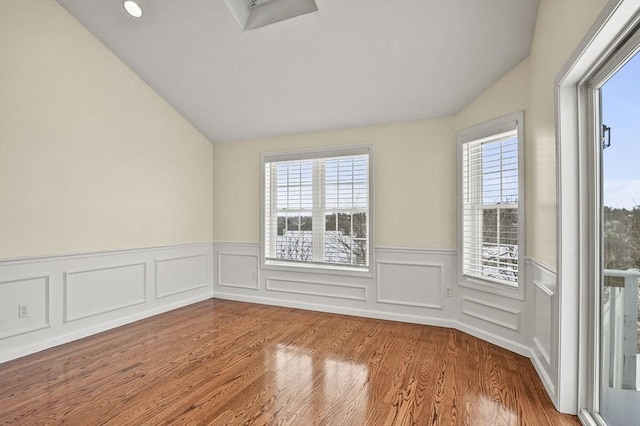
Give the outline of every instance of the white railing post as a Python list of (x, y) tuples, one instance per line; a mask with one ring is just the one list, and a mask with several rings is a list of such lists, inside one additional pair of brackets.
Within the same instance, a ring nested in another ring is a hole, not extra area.
[(608, 369), (605, 364), (608, 374), (608, 383), (610, 387), (625, 389), (636, 389), (637, 359), (638, 307), (638, 287), (640, 276), (640, 272), (632, 270), (625, 271), (617, 270), (604, 270), (605, 285), (609, 287), (609, 306), (603, 306), (603, 330), (607, 332), (609, 336), (604, 336), (603, 343), (608, 342), (605, 348), (604, 360), (608, 362)]
[(638, 314), (638, 275), (628, 274), (625, 278), (623, 314), (622, 353), (622, 380), (621, 387), (624, 389), (636, 389), (637, 334), (638, 330), (637, 326)]

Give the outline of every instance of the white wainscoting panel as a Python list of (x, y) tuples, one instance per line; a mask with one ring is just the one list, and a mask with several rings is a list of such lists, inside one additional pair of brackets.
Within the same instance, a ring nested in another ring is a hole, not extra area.
[(162, 298), (205, 287), (209, 284), (207, 280), (208, 262), (208, 258), (207, 254), (197, 254), (199, 255), (186, 256), (174, 258), (160, 259), (155, 260), (156, 298)]
[(520, 332), (520, 318), (521, 314), (520, 310), (508, 307), (484, 300), (463, 295), (461, 312), (466, 315), (516, 332)]
[(266, 280), (266, 289), (269, 291), (283, 292), (311, 296), (321, 296), (343, 299), (367, 301), (367, 287), (363, 285), (340, 284), (299, 279), (268, 277)]
[[(285, 267), (281, 268), (275, 267), (262, 268), (260, 260), (260, 245), (255, 243), (215, 243), (214, 254), (217, 258), (217, 281), (214, 285), (214, 297), (275, 305), (427, 324), (450, 325), (444, 314), (445, 305), (452, 307), (451, 298), (444, 297), (443, 288), (454, 286), (455, 268), (455, 251), (447, 249), (430, 250), (410, 248), (376, 248), (371, 274), (340, 273), (334, 269), (327, 272), (317, 269)], [(257, 283), (251, 280), (252, 273), (257, 268)]]
[[(0, 362), (6, 361), (167, 311), (210, 298), (213, 294), (213, 249), (211, 243), (198, 244), (31, 258), (0, 260)], [(19, 304), (29, 304), (29, 317), (18, 318)]]
[[(527, 259), (525, 271), (526, 298), (521, 300), (477, 292), (457, 285), (456, 251), (447, 249), (415, 249), (376, 247), (373, 276), (344, 275), (292, 270), (264, 269), (260, 268), (260, 244), (214, 243), (50, 257), (0, 260), (0, 304), (2, 324), (0, 330), (0, 362), (8, 360), (205, 299), (213, 297), (441, 326), (453, 327), (519, 353), (529, 354), (550, 396), (555, 400), (556, 354), (555, 272), (536, 262)], [(18, 321), (18, 304), (29, 303), (30, 321)], [(444, 289), (450, 289), (451, 297), (445, 295)]]
[(532, 291), (532, 328), (531, 359), (546, 389), (554, 403), (557, 399), (556, 391), (557, 385), (557, 368), (556, 341), (558, 328), (556, 306), (556, 273), (546, 266), (538, 262), (531, 260), (526, 263), (527, 269), (528, 283)]
[(227, 252), (218, 252), (218, 280), (217, 284), (224, 287), (230, 287), (259, 290), (259, 282), (258, 267), (259, 259), (258, 255), (251, 253)]
[(84, 269), (73, 271), (64, 271), (64, 322), (69, 322), (144, 303), (146, 302), (146, 263), (141, 263), (116, 265), (90, 269)]
[(377, 302), (382, 303), (419, 307), (433, 309), (442, 309), (443, 297), (443, 264), (402, 261), (387, 261), (377, 260)]
[(539, 353), (549, 366), (551, 366), (551, 359), (550, 355), (552, 346), (552, 338), (551, 319), (553, 314), (552, 310), (554, 298), (554, 294), (549, 291), (549, 289), (534, 279), (534, 288), (535, 300), (534, 298), (536, 322), (535, 323), (535, 329), (533, 339), (535, 346)]
[[(21, 334), (38, 330), (49, 327), (49, 275), (41, 276), (17, 277), (0, 281), (0, 339), (4, 339)], [(28, 309), (28, 316), (19, 318), (19, 305), (26, 305)]]

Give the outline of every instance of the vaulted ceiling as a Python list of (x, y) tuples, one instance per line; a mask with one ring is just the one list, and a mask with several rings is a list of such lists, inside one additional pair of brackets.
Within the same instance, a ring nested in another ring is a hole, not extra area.
[(139, 19), (126, 14), (121, 0), (57, 0), (135, 72), (214, 143), (296, 133), (452, 116), (529, 55), (537, 11), (537, 0), (316, 0), (318, 11), (267, 26), (242, 32), (223, 0), (138, 0), (144, 15)]

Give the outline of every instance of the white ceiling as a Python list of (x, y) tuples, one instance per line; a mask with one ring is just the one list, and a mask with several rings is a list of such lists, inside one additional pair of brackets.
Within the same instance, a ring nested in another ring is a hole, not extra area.
[(62, 5), (212, 142), (221, 142), (313, 131), (452, 116), (529, 55), (537, 10), (537, 0), (316, 0), (319, 11), (242, 33), (223, 0), (138, 0), (144, 12), (141, 19), (132, 18), (124, 11), (121, 0), (58, 0)]

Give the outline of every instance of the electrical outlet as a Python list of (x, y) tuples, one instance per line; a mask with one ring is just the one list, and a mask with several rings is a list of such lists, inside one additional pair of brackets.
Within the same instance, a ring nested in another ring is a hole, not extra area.
[(452, 288), (450, 287), (445, 287), (445, 296), (447, 297), (451, 297), (452, 295)]
[(19, 305), (18, 306), (18, 318), (24, 318), (29, 317), (29, 305), (27, 304), (21, 304)]
[(255, 280), (257, 279), (257, 274), (256, 272), (252, 272), (251, 274), (251, 278)]

